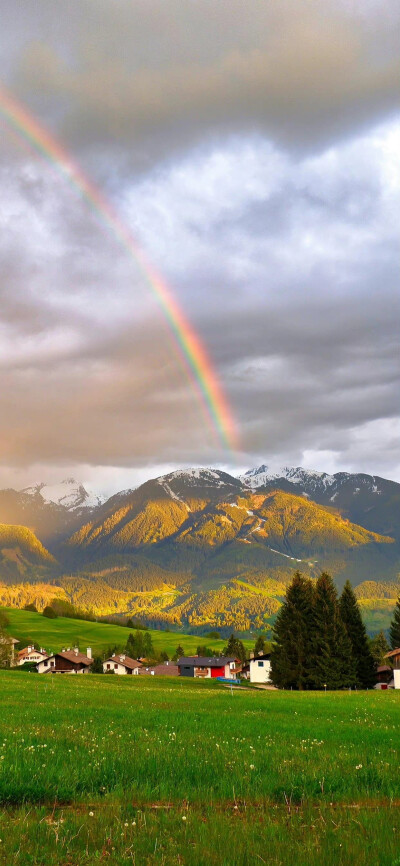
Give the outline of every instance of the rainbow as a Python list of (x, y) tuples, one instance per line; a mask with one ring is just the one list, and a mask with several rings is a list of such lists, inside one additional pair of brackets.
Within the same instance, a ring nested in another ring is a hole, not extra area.
[(120, 218), (113, 205), (91, 181), (56, 139), (38, 122), (34, 116), (0, 84), (0, 116), (38, 153), (55, 166), (58, 171), (80, 195), (113, 233), (119, 242), (134, 260), (149, 286), (167, 322), (180, 358), (200, 401), (205, 417), (223, 448), (231, 452), (238, 451), (239, 441), (233, 416), (224, 392), (201, 340), (187, 319), (170, 289), (147, 258), (129, 229)]

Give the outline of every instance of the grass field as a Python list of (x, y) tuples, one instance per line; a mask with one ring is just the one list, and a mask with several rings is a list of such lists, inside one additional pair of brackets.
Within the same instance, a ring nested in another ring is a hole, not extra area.
[[(48, 619), (37, 613), (10, 608), (3, 608), (9, 619), (10, 624), (7, 630), (14, 637), (21, 641), (23, 647), (30, 641), (37, 642), (48, 650), (57, 651), (64, 647), (77, 645), (85, 651), (87, 646), (91, 646), (94, 655), (103, 653), (111, 646), (116, 644), (125, 645), (130, 632), (127, 628), (116, 625), (64, 618)], [(155, 650), (166, 650), (171, 657), (180, 643), (186, 654), (194, 654), (199, 644), (210, 644), (213, 649), (221, 651), (226, 644), (226, 640), (212, 640), (202, 637), (158, 630), (150, 630)], [(244, 641), (245, 646), (254, 647), (254, 641)]]
[(5, 866), (73, 866), (105, 863), (164, 864), (243, 866), (252, 863), (318, 865), (342, 864), (400, 866), (399, 814), (400, 786), (398, 739), (400, 698), (397, 692), (341, 693), (301, 693), (246, 690), (233, 692), (216, 683), (163, 678), (47, 677), (10, 671), (0, 673), (0, 863)]

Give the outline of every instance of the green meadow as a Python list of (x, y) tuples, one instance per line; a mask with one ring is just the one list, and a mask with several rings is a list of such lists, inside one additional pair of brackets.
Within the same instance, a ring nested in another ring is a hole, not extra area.
[(400, 785), (398, 741), (400, 698), (397, 692), (329, 693), (302, 693), (245, 689), (232, 692), (217, 683), (168, 678), (83, 676), (79, 677), (43, 676), (13, 671), (0, 673), (0, 863), (5, 866), (75, 866), (105, 863), (166, 864), (246, 866), (251, 863), (315, 865), (338, 864), (400, 866), (400, 840), (398, 832)]
[[(128, 628), (118, 625), (65, 618), (49, 619), (37, 613), (11, 608), (2, 608), (9, 620), (8, 633), (21, 641), (21, 646), (25, 646), (30, 641), (34, 641), (43, 646), (48, 650), (57, 651), (65, 647), (79, 645), (81, 649), (85, 651), (87, 646), (92, 647), (93, 655), (105, 653), (109, 647), (116, 645), (125, 645), (130, 632)], [(199, 644), (210, 644), (214, 650), (221, 651), (226, 644), (226, 640), (207, 639), (206, 637), (158, 630), (149, 630), (156, 651), (164, 650), (172, 656), (179, 644), (187, 654), (194, 654)], [(254, 646), (254, 641), (247, 640), (243, 643), (250, 648)]]

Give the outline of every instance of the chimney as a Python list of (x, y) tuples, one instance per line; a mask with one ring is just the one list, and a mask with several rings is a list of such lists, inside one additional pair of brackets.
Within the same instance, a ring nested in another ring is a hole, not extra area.
[(120, 655), (120, 660), (123, 662), (125, 659), (125, 655)]
[(250, 660), (253, 660), (254, 658), (254, 651), (250, 651), (249, 656)]
[(79, 648), (78, 647), (74, 647), (73, 650), (76, 656), (77, 656), (79, 652)]
[(92, 651), (91, 647), (87, 647), (87, 656), (90, 660), (92, 657)]
[(33, 647), (32, 646), (28, 646), (27, 650), (29, 654), (30, 653), (33, 651)]

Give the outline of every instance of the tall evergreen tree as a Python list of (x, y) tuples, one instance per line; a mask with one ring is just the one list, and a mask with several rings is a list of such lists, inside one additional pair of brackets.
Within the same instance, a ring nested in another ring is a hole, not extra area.
[(265, 639), (263, 635), (259, 635), (257, 638), (254, 649), (255, 656), (259, 655), (257, 654), (262, 654), (266, 652), (266, 644)]
[(173, 661), (177, 661), (177, 660), (185, 655), (184, 650), (180, 644), (179, 644), (172, 658)]
[(154, 649), (152, 641), (151, 634), (147, 631), (145, 631), (143, 639), (143, 655), (147, 658), (152, 658), (154, 655)]
[(393, 618), (391, 622), (389, 633), (390, 637), (391, 649), (400, 648), (400, 597), (399, 595), (395, 608)]
[(314, 598), (312, 635), (311, 678), (314, 687), (318, 689), (324, 688), (333, 689), (354, 686), (357, 680), (356, 666), (352, 652), (352, 645), (341, 617), (336, 589), (331, 576), (326, 573), (322, 573), (316, 582)]
[(388, 652), (389, 652), (390, 648), (389, 644), (386, 638), (385, 634), (382, 630), (374, 636), (370, 641), (370, 650), (376, 666), (386, 664), (388, 660), (385, 657)]
[(280, 687), (287, 688), (304, 689), (309, 685), (310, 677), (309, 665), (311, 652), (310, 631), (312, 620), (313, 598), (313, 589), (312, 582), (297, 571), (287, 590), (285, 600), (278, 614), (274, 628), (274, 641), (271, 654), (271, 674), (273, 683)]
[(376, 681), (376, 669), (373, 657), (371, 652), (366, 630), (356, 598), (350, 582), (346, 581), (340, 598), (339, 605), (340, 614), (352, 646), (352, 653), (356, 668), (356, 685), (361, 688), (372, 688)]
[(237, 658), (243, 663), (247, 662), (246, 661), (246, 651), (244, 646), (241, 640), (239, 639), (232, 633), (230, 637), (226, 646), (223, 651), (224, 656), (229, 656)]

